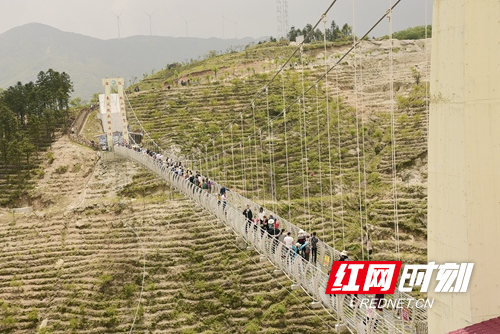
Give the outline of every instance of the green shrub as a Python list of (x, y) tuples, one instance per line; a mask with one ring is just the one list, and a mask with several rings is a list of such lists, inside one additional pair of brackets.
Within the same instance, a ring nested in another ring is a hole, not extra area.
[(111, 306), (106, 308), (104, 314), (106, 318), (105, 323), (104, 321), (105, 326), (109, 328), (112, 327), (116, 326), (118, 324), (117, 309), (115, 306)]
[(37, 322), (38, 322), (38, 311), (37, 309), (33, 309), (30, 313), (29, 311), (27, 318), (29, 322), (30, 322), (32, 327), (35, 327)]
[(61, 166), (59, 167), (54, 171), (58, 174), (63, 174), (67, 172), (68, 168), (67, 166)]
[(103, 291), (110, 287), (112, 280), (113, 282), (113, 276), (108, 274), (102, 274), (99, 278), (99, 283), (101, 291)]
[(136, 284), (132, 283), (130, 284), (128, 284), (123, 287), (123, 292), (126, 298), (130, 298), (134, 295), (137, 290), (138, 289)]
[(258, 333), (260, 328), (260, 327), (256, 321), (252, 321), (246, 325), (245, 328), (245, 333), (254, 334)]
[(47, 161), (49, 165), (53, 163), (55, 159), (53, 152), (47, 152), (46, 157)]

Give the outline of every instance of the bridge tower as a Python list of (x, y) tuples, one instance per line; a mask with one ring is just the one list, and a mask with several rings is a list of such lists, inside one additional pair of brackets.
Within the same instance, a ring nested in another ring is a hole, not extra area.
[(457, 262), (471, 262), (475, 264), (467, 293), (429, 293), (429, 298), (435, 298), (435, 303), (429, 314), (429, 333), (441, 334), (492, 318), (500, 316), (500, 267), (498, 257), (500, 253), (500, 37), (500, 2), (496, 0), (434, 0), (431, 69), (431, 102), (429, 123), (428, 252), (428, 258), (436, 263)]
[(113, 148), (114, 141), (113, 137), (115, 136), (115, 140), (123, 140), (124, 143), (128, 143), (129, 138), (128, 123), (126, 115), (124, 91), (124, 78), (102, 78), (102, 83), (105, 88), (105, 94), (99, 95), (101, 116), (104, 131), (106, 132), (106, 141), (109, 150)]

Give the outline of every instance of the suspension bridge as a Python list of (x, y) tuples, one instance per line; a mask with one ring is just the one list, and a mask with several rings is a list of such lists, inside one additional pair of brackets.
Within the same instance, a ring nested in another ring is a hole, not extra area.
[[(386, 168), (390, 175), (389, 182), (392, 186), (394, 241), (394, 259), (400, 259), (400, 218), (398, 210), (398, 167), (401, 163), (397, 150), (395, 85), (393, 76), (392, 11), (401, 1), (397, 1), (360, 39), (353, 37), (352, 46), (332, 61), (327, 56), (327, 44), (324, 40), (324, 59), (320, 74), (314, 77), (308, 71), (302, 42), (264, 86), (259, 88), (246, 106), (226, 127), (198, 149), (199, 157), (180, 156), (172, 149), (162, 149), (142, 125), (130, 102), (128, 111), (139, 125), (155, 152), (159, 152), (216, 181), (215, 191), (223, 185), (232, 184), (231, 188), (241, 190), (228, 192), (228, 206), (224, 210), (215, 196), (205, 191), (169, 170), (168, 166), (142, 153), (123, 145), (114, 145), (114, 152), (147, 168), (191, 199), (233, 231), (236, 239), (262, 254), (262, 260), (270, 261), (276, 267), (275, 274), (283, 273), (310, 295), (313, 301), (310, 307), (324, 307), (337, 317), (339, 331), (343, 328), (359, 333), (428, 333), (427, 310), (410, 306), (403, 311), (399, 309), (372, 312), (359, 302), (364, 297), (338, 296), (325, 294), (329, 268), (345, 247), (344, 194), (347, 182), (357, 186), (359, 213), (359, 227), (360, 259), (370, 258), (365, 252), (364, 245), (369, 235), (369, 220), (366, 208), (367, 160), (365, 131), (366, 117), (364, 109), (368, 80), (363, 74), (362, 42), (377, 25), (387, 18), (389, 23), (388, 66), (381, 70), (377, 80), (386, 80), (388, 85), (384, 126), (389, 137), (386, 152), (389, 157)], [(248, 225), (241, 212), (248, 203), (254, 208), (262, 206), (280, 222), (280, 226), (296, 236), (300, 229), (313, 230), (322, 229), (322, 235), (332, 240), (321, 239), (318, 245), (318, 262), (314, 264), (291, 254), (291, 250), (276, 242), (275, 238)], [(354, 121), (350, 130), (353, 138), (352, 159), (348, 159), (341, 145), (341, 133), (345, 115), (341, 111), (338, 67), (350, 61), (353, 77), (351, 117)], [(300, 227), (292, 223), (292, 192), (295, 188), (290, 182), (290, 173), (299, 173), (303, 180), (298, 186), (302, 191), (304, 222)], [(319, 210), (325, 220), (331, 220), (331, 230), (325, 233), (325, 224), (317, 225), (311, 218), (311, 195), (312, 169), (318, 174), (314, 181), (320, 184), (315, 193), (321, 198)], [(290, 66), (299, 69), (294, 79), (298, 94), (290, 97), (285, 71)], [(300, 161), (289, 161), (289, 140), (300, 141)], [(425, 84), (425, 103), (423, 123), (429, 124), (429, 93)], [(314, 26), (313, 31), (323, 22), (336, 1), (334, 1)], [(415, 299), (411, 296), (399, 292), (391, 297), (397, 299)], [(428, 68), (426, 63), (419, 73), (428, 82)], [(353, 176), (346, 170), (354, 170), (358, 180), (347, 180)], [(287, 205), (285, 210), (278, 208), (280, 200)], [(276, 163), (283, 160), (286, 171)], [(276, 95), (282, 95), (282, 100), (276, 103)], [(246, 170), (255, 172), (248, 173), (251, 180), (246, 180)], [(339, 213), (334, 212), (335, 205), (340, 205)], [(331, 202), (322, 200), (328, 193)], [(280, 193), (280, 184), (287, 192)], [(277, 112), (274, 104), (282, 106)], [(238, 178), (237, 168), (242, 171)], [(337, 137), (333, 131), (336, 124)], [(236, 168), (235, 156), (239, 162)], [(338, 116), (334, 123), (333, 116)]]

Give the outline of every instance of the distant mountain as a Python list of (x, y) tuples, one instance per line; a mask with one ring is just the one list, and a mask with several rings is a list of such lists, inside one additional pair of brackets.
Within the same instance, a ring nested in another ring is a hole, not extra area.
[(256, 40), (249, 38), (238, 39), (198, 38), (183, 38), (148, 36), (136, 36), (118, 39), (103, 40), (79, 34), (64, 32), (46, 25), (35, 23), (30, 23), (10, 30), (0, 35), (0, 87), (5, 89), (19, 81), (24, 82), (35, 81), (38, 72), (47, 70), (51, 68), (60, 72), (64, 71), (69, 74), (76, 90), (73, 94), (87, 100), (95, 93), (104, 91), (100, 80), (105, 77), (124, 77), (127, 84), (135, 77), (142, 79), (144, 73), (150, 74), (163, 68), (168, 64), (176, 62), (188, 61), (206, 55), (211, 50), (224, 51), (231, 47), (237, 48), (248, 44)]

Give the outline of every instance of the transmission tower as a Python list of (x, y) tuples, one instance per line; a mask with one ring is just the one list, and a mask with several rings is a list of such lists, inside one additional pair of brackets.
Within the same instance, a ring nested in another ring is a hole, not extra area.
[(287, 38), (288, 30), (288, 0), (276, 0), (277, 16), (277, 31), (278, 39), (285, 39)]

